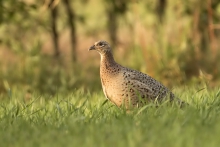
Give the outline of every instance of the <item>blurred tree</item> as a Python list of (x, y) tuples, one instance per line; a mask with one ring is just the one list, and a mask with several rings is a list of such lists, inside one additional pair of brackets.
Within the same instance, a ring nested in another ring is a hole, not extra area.
[[(220, 21), (219, 17), (216, 12), (220, 2), (219, 0), (215, 0), (197, 1), (199, 0), (191, 2), (189, 1), (184, 1), (185, 3), (185, 13), (192, 18), (192, 34), (191, 38), (187, 42), (189, 50), (193, 50), (191, 51), (195, 53), (193, 54), (189, 54), (192, 55), (190, 59), (185, 59), (184, 58), (185, 62), (190, 62), (188, 68), (191, 68), (190, 73), (189, 71), (188, 73), (186, 69), (186, 75), (191, 76), (196, 74), (191, 74), (194, 73), (199, 73), (200, 68), (201, 68), (207, 72), (211, 73), (215, 73), (216, 69), (218, 69), (219, 64), (215, 62), (216, 60), (217, 55), (216, 48), (217, 44), (219, 44), (216, 40), (218, 34), (216, 30), (212, 27), (214, 23), (220, 23)], [(195, 69), (191, 63), (198, 64), (196, 69)], [(212, 64), (212, 66), (208, 65)], [(215, 46), (212, 45), (215, 44)]]
[(186, 4), (188, 5), (184, 8), (186, 9), (186, 13), (193, 16), (194, 34), (199, 34), (199, 47), (201, 51), (205, 53), (209, 48), (210, 50), (210, 42), (214, 37), (215, 35), (213, 30), (211, 29), (210, 31), (210, 25), (211, 27), (213, 23), (216, 22), (220, 23), (218, 18), (215, 13), (212, 13), (217, 11), (217, 8), (220, 3), (220, 1), (218, 0), (209, 0), (205, 1), (194, 1), (194, 3), (190, 5)]
[(220, 20), (220, 16), (216, 13), (218, 8), (220, 5), (220, 1), (218, 0), (208, 0), (207, 4), (208, 8), (207, 6), (208, 16), (208, 23), (209, 27), (208, 28), (209, 36), (211, 47), (212, 53), (216, 55), (217, 53), (217, 46), (218, 48), (217, 42), (218, 42), (216, 38), (220, 35), (220, 30), (219, 32), (220, 27), (219, 28), (215, 26), (220, 26)]
[(56, 2), (55, 4), (56, 0), (50, 0), (49, 6), (51, 13), (51, 23), (52, 33), (53, 41), (54, 49), (55, 53), (54, 51), (54, 56), (55, 58), (59, 58), (60, 54), (58, 41), (59, 35), (57, 29), (57, 12), (58, 10)]
[[(38, 32), (39, 24), (40, 23), (42, 23), (41, 20), (36, 18), (37, 14), (32, 12), (36, 12), (37, 8), (38, 7), (36, 3), (27, 3), (23, 1), (5, 0), (0, 0), (0, 25), (1, 29), (0, 38), (2, 45), (3, 45), (8, 48), (19, 53), (24, 54), (25, 52), (23, 51), (29, 50), (28, 46), (32, 43), (33, 39), (36, 43), (36, 39), (30, 38), (28, 38), (29, 35), (34, 32)], [(29, 42), (25, 41), (26, 38), (30, 39)]]
[(72, 52), (72, 58), (73, 62), (76, 62), (77, 61), (76, 52), (76, 44), (77, 42), (76, 37), (77, 39), (76, 34), (76, 22), (75, 22), (76, 20), (75, 13), (71, 7), (69, 0), (63, 0), (64, 5), (65, 5), (68, 17), (69, 26), (71, 30), (71, 36)]
[(167, 3), (167, 0), (157, 0), (156, 11), (157, 14), (160, 22), (162, 23), (163, 22), (163, 18), (165, 11)]
[[(75, 12), (71, 7), (71, 2), (68, 0), (64, 0), (62, 1), (65, 7), (66, 12), (68, 17), (68, 25), (70, 28), (71, 34), (70, 38), (71, 37), (72, 54), (72, 58), (73, 62), (75, 62), (77, 61), (76, 52), (77, 39), (76, 32), (76, 16)], [(51, 13), (51, 23), (52, 33), (54, 48), (55, 53), (54, 55), (56, 58), (60, 56), (59, 43), (59, 34), (57, 28), (58, 10), (58, 5), (59, 1), (55, 0), (50, 0), (49, 6)]]
[(116, 46), (115, 45), (117, 42), (117, 35), (118, 23), (118, 19), (119, 15), (123, 15), (126, 12), (128, 8), (127, 9), (128, 3), (131, 1), (127, 0), (104, 0), (104, 2), (106, 5), (106, 13), (108, 20), (108, 24), (107, 22), (108, 26), (107, 25), (108, 29), (108, 30), (112, 46)]

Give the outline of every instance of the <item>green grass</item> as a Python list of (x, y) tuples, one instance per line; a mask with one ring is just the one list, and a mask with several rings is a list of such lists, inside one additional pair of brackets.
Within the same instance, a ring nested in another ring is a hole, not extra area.
[(176, 94), (191, 105), (181, 109), (175, 105), (168, 105), (164, 103), (156, 107), (152, 104), (149, 104), (144, 107), (135, 110), (129, 113), (122, 109), (120, 109), (110, 103), (102, 104), (105, 100), (103, 93), (91, 93), (81, 90), (77, 90), (70, 94), (60, 94), (53, 96), (34, 94), (33, 93), (30, 100), (26, 100), (24, 94), (20, 91), (15, 91), (8, 96), (1, 95), (0, 114), (0, 137), (2, 147), (42, 147), (51, 146), (58, 147), (63, 146), (67, 147), (80, 146), (84, 147), (93, 146), (106, 146), (153, 147), (163, 146), (164, 147), (215, 147), (219, 146), (220, 142), (219, 138), (220, 134), (220, 89), (211, 89), (213, 90), (204, 89), (200, 91), (195, 89), (180, 89), (176, 90)]

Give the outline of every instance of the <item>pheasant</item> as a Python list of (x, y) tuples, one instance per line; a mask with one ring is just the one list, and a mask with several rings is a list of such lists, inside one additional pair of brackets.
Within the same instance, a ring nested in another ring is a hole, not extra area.
[[(161, 101), (166, 98), (169, 98), (170, 101), (173, 101), (175, 97), (173, 93), (167, 88), (159, 82), (154, 79), (148, 75), (138, 71), (127, 68), (115, 62), (112, 52), (112, 50), (108, 42), (100, 40), (90, 47), (89, 50), (95, 50), (101, 55), (100, 68), (100, 76), (102, 87), (105, 97), (119, 107), (124, 106), (127, 108), (134, 107), (138, 107), (142, 106), (148, 102), (153, 101)], [(177, 100), (182, 102), (179, 99)]]

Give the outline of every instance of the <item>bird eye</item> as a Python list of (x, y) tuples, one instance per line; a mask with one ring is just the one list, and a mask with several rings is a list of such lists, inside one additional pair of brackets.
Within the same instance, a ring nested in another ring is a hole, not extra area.
[(101, 42), (97, 45), (102, 46), (103, 46), (105, 45)]

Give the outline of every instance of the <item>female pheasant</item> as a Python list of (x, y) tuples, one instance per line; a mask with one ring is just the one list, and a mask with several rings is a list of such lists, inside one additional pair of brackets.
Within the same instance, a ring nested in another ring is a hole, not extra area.
[(115, 104), (119, 107), (123, 105), (127, 108), (141, 106), (147, 102), (156, 100), (160, 101), (167, 97), (171, 102), (174, 98), (174, 94), (167, 88), (159, 82), (154, 79), (148, 75), (141, 72), (124, 67), (117, 63), (114, 60), (111, 48), (108, 42), (100, 40), (88, 49), (91, 50), (95, 50), (101, 55), (100, 70), (100, 75), (102, 87), (105, 97)]

